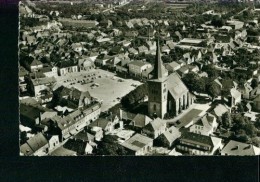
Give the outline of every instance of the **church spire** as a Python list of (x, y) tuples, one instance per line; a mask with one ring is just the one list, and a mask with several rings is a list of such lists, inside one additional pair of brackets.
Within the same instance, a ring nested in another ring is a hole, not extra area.
[(154, 79), (160, 79), (164, 77), (164, 73), (163, 66), (161, 58), (161, 55), (159, 41), (159, 37), (157, 40), (156, 58), (155, 60), (154, 71)]

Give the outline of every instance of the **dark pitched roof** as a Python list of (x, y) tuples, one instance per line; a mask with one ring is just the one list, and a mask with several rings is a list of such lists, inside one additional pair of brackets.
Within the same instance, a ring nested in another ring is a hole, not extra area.
[(39, 133), (37, 134), (33, 137), (28, 140), (27, 141), (27, 142), (20, 147), (21, 152), (25, 155), (30, 155), (32, 154), (44, 146), (48, 144), (48, 141), (47, 140), (42, 133)]
[(156, 57), (154, 68), (153, 77), (153, 79), (162, 79), (165, 75), (165, 69), (163, 65), (163, 63), (161, 59), (161, 54), (160, 50), (159, 39), (157, 42)]
[(201, 135), (196, 133), (188, 132), (183, 132), (183, 133), (180, 140), (183, 141), (190, 143), (196, 144), (207, 147), (214, 147), (213, 143), (210, 137), (209, 136)]
[(87, 132), (81, 132), (74, 136), (75, 139), (85, 141), (94, 141), (94, 136)]
[(70, 60), (71, 61), (63, 61), (58, 63), (57, 66), (57, 67), (62, 68), (70, 67), (75, 66), (77, 66), (77, 63), (74, 62)]
[(34, 120), (39, 117), (40, 117), (40, 113), (47, 111), (48, 109), (42, 107), (37, 105), (38, 106), (32, 106), (22, 103), (20, 105), (20, 115), (24, 116), (33, 120)]
[(92, 127), (97, 126), (102, 128), (104, 130), (107, 126), (110, 121), (104, 118), (99, 118), (93, 122), (88, 126)]

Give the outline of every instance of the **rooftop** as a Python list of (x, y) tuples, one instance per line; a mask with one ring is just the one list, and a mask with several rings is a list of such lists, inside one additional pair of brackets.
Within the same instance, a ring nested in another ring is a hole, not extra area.
[(153, 139), (147, 137), (140, 134), (135, 134), (135, 135), (123, 143), (121, 145), (131, 150), (136, 151), (140, 150), (141, 149), (145, 146), (154, 141), (153, 140)]

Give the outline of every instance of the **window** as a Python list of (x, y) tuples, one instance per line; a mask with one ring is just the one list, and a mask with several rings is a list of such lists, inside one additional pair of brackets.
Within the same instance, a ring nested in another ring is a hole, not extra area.
[(153, 109), (155, 112), (156, 110), (156, 104), (154, 104)]

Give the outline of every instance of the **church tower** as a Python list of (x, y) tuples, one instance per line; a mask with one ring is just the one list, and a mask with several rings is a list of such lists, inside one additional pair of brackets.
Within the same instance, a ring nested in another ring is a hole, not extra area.
[(161, 56), (160, 48), (159, 43), (159, 39), (157, 42), (156, 58), (153, 73), (153, 77), (152, 79), (148, 81), (148, 112), (150, 116), (154, 116), (155, 115), (160, 118), (164, 118), (164, 117), (167, 112), (167, 95), (168, 91), (167, 86), (167, 80), (168, 78), (167, 73), (162, 63)]

